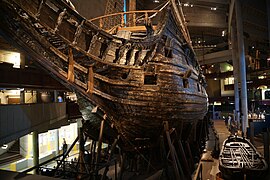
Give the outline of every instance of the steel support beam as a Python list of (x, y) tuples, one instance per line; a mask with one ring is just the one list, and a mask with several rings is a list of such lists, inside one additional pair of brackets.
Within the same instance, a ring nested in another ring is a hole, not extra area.
[[(40, 166), (39, 165), (39, 146), (38, 137), (38, 133), (37, 131), (33, 131), (32, 133), (33, 149), (33, 165), (36, 167)], [(35, 169), (34, 174), (38, 174), (38, 169)]]
[(268, 0), (266, 0), (267, 6), (267, 13), (268, 19), (267, 17), (268, 21), (268, 45), (270, 48), (270, 1)]
[(239, 102), (240, 104), (239, 97), (239, 84), (238, 86), (239, 79), (239, 75), (238, 71), (239, 67), (239, 62), (237, 56), (237, 40), (235, 36), (235, 29), (233, 25), (231, 28), (231, 39), (233, 63), (233, 67), (234, 83), (234, 94), (235, 104), (234, 119), (237, 123), (237, 127), (239, 128), (240, 122), (240, 111)]
[(230, 5), (229, 11), (228, 24), (228, 35), (229, 33), (229, 36), (232, 31), (230, 30), (232, 30), (231, 27), (232, 20), (234, 9), (235, 0), (231, 0)]
[(242, 132), (244, 137), (246, 137), (246, 133), (248, 125), (248, 113), (247, 94), (246, 74), (246, 70), (245, 53), (244, 46), (243, 27), (243, 22), (242, 17), (240, 0), (236, 0), (235, 3), (236, 16), (237, 34), (238, 44), (239, 60), (240, 58), (239, 64), (241, 64), (241, 67), (239, 67), (240, 72), (241, 84), (241, 108), (242, 116), (241, 114), (242, 122)]
[(55, 140), (56, 138), (55, 142), (56, 146), (56, 155), (59, 155), (59, 129), (56, 129), (56, 135)]

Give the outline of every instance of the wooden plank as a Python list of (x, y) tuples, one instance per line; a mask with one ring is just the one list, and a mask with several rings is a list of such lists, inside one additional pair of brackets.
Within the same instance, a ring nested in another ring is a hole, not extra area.
[(69, 55), (68, 59), (69, 63), (68, 68), (68, 73), (67, 80), (71, 82), (74, 82), (75, 78), (74, 73), (74, 60), (72, 50), (72, 48), (69, 48)]
[[(61, 51), (54, 47), (50, 47), (51, 52), (52, 51), (57, 55), (63, 60), (67, 62), (68, 62), (68, 56), (65, 54), (61, 52)], [(74, 67), (82, 72), (86, 74), (88, 72), (87, 68), (84, 67), (74, 61)]]
[(88, 77), (87, 88), (88, 86), (87, 93), (89, 93), (91, 95), (92, 95), (94, 88), (94, 79), (93, 66), (90, 66), (88, 72)]
[[(146, 31), (146, 27), (144, 26), (133, 26), (131, 27), (120, 27), (119, 30), (124, 30), (134, 32), (142, 31)], [(157, 26), (153, 26), (153, 30), (156, 30), (157, 28)]]

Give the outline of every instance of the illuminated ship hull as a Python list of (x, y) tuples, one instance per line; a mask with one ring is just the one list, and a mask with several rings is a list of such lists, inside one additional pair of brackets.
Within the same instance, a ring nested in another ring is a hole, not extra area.
[[(48, 1), (30, 0), (23, 1), (15, 0), (0, 0), (1, 26), (0, 30), (6, 39), (22, 49), (55, 78), (79, 96), (78, 100), (84, 119), (88, 122), (85, 131), (91, 136), (97, 137), (94, 132), (95, 127), (99, 127), (100, 119), (105, 118), (106, 130), (104, 138), (113, 139), (119, 135), (123, 146), (130, 150), (137, 146), (141, 146), (140, 141), (147, 141), (147, 146), (154, 145), (162, 132), (164, 121), (168, 121), (170, 127), (177, 129), (181, 137), (187, 139), (191, 135), (196, 133), (196, 125), (205, 117), (207, 110), (207, 95), (205, 89), (205, 81), (194, 53), (179, 23), (179, 14), (176, 9), (176, 5), (174, 1), (165, 9), (157, 27), (153, 34), (140, 39), (131, 38), (125, 39), (109, 34), (81, 16), (63, 1), (46, 0)], [(93, 114), (93, 109), (102, 112), (99, 117)]]

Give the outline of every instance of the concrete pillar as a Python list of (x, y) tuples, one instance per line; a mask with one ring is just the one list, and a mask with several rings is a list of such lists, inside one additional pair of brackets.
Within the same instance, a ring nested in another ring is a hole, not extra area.
[(54, 97), (54, 102), (58, 102), (58, 100), (57, 91), (55, 90), (53, 91)]
[[(30, 152), (32, 148), (32, 146), (31, 147), (27, 147), (30, 145), (28, 144), (32, 145), (29, 141), (28, 139), (29, 135), (24, 135), (26, 136), (22, 136), (19, 140), (20, 140), (20, 153), (23, 157), (28, 158), (30, 157), (30, 153), (32, 152)], [(29, 140), (31, 141), (33, 139)]]
[[(32, 133), (33, 147), (33, 166), (37, 166), (39, 163), (39, 146), (38, 137), (38, 133), (37, 131), (33, 131)], [(38, 174), (37, 168), (34, 172), (34, 174)]]
[(270, 48), (270, 1), (268, 0), (266, 0), (267, 5), (267, 9), (268, 21), (268, 45)]
[(20, 53), (20, 68), (23, 69), (25, 68), (25, 55), (22, 53)]
[(59, 129), (54, 130), (56, 131), (55, 135), (55, 139), (56, 147), (55, 145), (56, 149), (56, 155), (59, 155)]
[(41, 96), (40, 90), (39, 92), (37, 89), (36, 93), (37, 103), (42, 103)]
[(215, 120), (216, 119), (215, 112), (215, 105), (213, 103), (212, 110), (213, 114), (212, 115), (212, 119)]
[(248, 126), (248, 113), (247, 94), (246, 75), (246, 70), (245, 53), (244, 46), (243, 27), (243, 22), (242, 17), (240, 0), (236, 0), (235, 3), (236, 16), (237, 34), (238, 45), (239, 59), (240, 59), (239, 64), (241, 64), (241, 66), (239, 68), (240, 72), (241, 84), (241, 102), (242, 122), (242, 131), (245, 138), (246, 136), (246, 129)]
[(239, 67), (239, 62), (237, 56), (237, 40), (235, 34), (236, 32), (234, 27), (232, 25), (231, 28), (231, 44), (232, 52), (233, 66), (234, 84), (234, 96), (235, 104), (234, 119), (237, 123), (238, 130), (239, 128), (240, 122), (239, 111), (240, 113), (239, 102), (239, 88), (238, 84), (239, 80), (239, 75), (238, 71)]
[(20, 92), (20, 104), (24, 104), (25, 102), (25, 92), (26, 91), (22, 90)]

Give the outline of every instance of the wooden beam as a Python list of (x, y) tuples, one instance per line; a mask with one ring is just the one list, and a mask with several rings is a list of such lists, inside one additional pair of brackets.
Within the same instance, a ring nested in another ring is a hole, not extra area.
[(177, 156), (175, 154), (174, 148), (170, 137), (169, 128), (168, 121), (165, 121), (164, 124), (164, 129), (167, 139), (168, 144), (170, 151), (170, 153), (172, 160), (173, 167), (176, 179), (182, 179), (180, 178), (180, 174), (179, 172), (176, 158)]
[(74, 73), (74, 60), (72, 50), (72, 48), (69, 48), (68, 58), (69, 64), (68, 69), (68, 73), (67, 80), (71, 82), (74, 82), (75, 78)]
[(94, 79), (93, 66), (90, 66), (88, 72), (88, 79), (87, 86), (88, 90), (87, 88), (87, 93), (89, 93), (91, 95), (93, 93), (94, 87)]
[[(140, 31), (146, 31), (146, 27), (144, 26), (133, 26), (131, 27), (121, 27), (117, 30), (125, 30), (133, 32)], [(155, 26), (153, 26), (153, 30), (156, 30), (158, 28)]]
[[(132, 13), (134, 14), (129, 15), (129, 18), (130, 26), (135, 26), (136, 24), (136, 13)], [(129, 11), (136, 11), (136, 0), (129, 0)]]

